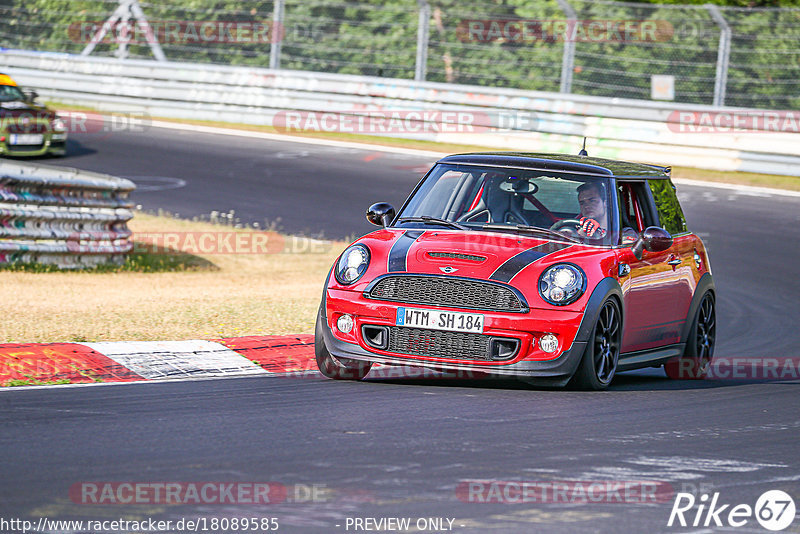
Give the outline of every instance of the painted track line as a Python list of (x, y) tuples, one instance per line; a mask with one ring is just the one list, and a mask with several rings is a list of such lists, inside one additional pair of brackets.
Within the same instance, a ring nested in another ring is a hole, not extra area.
[(85, 343), (85, 345), (113, 360), (147, 380), (191, 376), (214, 376), (264, 374), (268, 373), (256, 364), (242, 357), (237, 353), (218, 343), (200, 340), (187, 341), (158, 341), (121, 343), (113, 342)]

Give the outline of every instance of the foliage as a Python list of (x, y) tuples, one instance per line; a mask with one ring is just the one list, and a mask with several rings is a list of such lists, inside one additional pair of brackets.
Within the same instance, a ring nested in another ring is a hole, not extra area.
[[(720, 29), (705, 5), (707, 0), (628, 2), (569, 0), (579, 20), (658, 21), (660, 32), (657, 40), (578, 40), (575, 44), (572, 93), (649, 99), (652, 74), (674, 75), (676, 101), (709, 105), (713, 99)], [(281, 68), (410, 79), (414, 78), (419, 10), (417, 0), (286, 0), (281, 52)], [(557, 38), (508, 39), (504, 38), (471, 39), (464, 29), (469, 21), (564, 21), (566, 17), (555, 0), (429, 0), (430, 10), (426, 79), (432, 81), (551, 91), (559, 91), (565, 42)], [(762, 9), (766, 7), (800, 7), (800, 0), (716, 0), (733, 32), (726, 105), (782, 109), (800, 109), (800, 51), (796, 45), (800, 36), (800, 9)], [(0, 37), (5, 47), (78, 53), (88, 44), (76, 25), (88, 21), (103, 22), (118, 5), (115, 0), (0, 0)], [(218, 21), (237, 22), (270, 21), (273, 17), (273, 1), (169, 0), (142, 3), (147, 18), (156, 23), (168, 21)], [(175, 39), (161, 43), (169, 60), (260, 66), (269, 66), (271, 42), (200, 42)], [(152, 58), (152, 52), (145, 42), (128, 46), (130, 57)], [(116, 43), (99, 43), (93, 54), (110, 55), (117, 51)]]

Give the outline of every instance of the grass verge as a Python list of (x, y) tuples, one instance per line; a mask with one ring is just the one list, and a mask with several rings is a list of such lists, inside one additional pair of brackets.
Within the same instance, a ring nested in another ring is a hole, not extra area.
[[(252, 335), (312, 333), (324, 279), (330, 266), (346, 244), (337, 242), (315, 242), (312, 246), (287, 238), (281, 250), (269, 253), (197, 254), (184, 245), (173, 250), (153, 252), (150, 245), (140, 245), (125, 267), (103, 268), (93, 272), (34, 272), (23, 269), (0, 271), (0, 342), (64, 342), (203, 339)], [(200, 236), (205, 233), (218, 235), (222, 232), (245, 233), (249, 230), (138, 213), (129, 224), (135, 235), (157, 233)]]
[(17, 379), (15, 380), (10, 380), (4, 383), (1, 387), (14, 387), (34, 385), (60, 385), (72, 383), (68, 379), (52, 380), (41, 381), (35, 379), (31, 379), (25, 380)]

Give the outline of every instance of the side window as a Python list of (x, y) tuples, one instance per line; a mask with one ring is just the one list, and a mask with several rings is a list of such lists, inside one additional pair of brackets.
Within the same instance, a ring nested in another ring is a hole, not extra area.
[(620, 212), (620, 220), (622, 228), (620, 239), (621, 245), (629, 245), (635, 242), (639, 233), (648, 227), (656, 224), (656, 216), (652, 209), (648, 191), (645, 182), (630, 182), (626, 181), (619, 184), (618, 188)]
[(634, 201), (634, 196), (632, 191), (631, 184), (626, 183), (618, 184), (619, 203), (622, 228), (630, 228), (637, 232), (642, 231), (637, 222), (637, 216)]
[(687, 232), (686, 222), (673, 185), (670, 180), (659, 179), (661, 180), (648, 180), (648, 184), (653, 195), (656, 205), (661, 225), (666, 230), (673, 235)]

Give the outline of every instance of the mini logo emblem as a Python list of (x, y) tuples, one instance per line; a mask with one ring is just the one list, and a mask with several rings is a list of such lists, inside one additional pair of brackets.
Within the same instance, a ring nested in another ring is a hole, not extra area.
[(454, 272), (458, 271), (458, 269), (451, 266), (447, 266), (445, 267), (440, 267), (440, 269), (443, 273), (450, 274)]
[(22, 125), (27, 128), (30, 124), (31, 120), (29, 117), (23, 117), (21, 121)]

